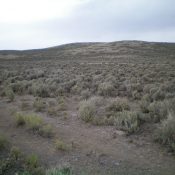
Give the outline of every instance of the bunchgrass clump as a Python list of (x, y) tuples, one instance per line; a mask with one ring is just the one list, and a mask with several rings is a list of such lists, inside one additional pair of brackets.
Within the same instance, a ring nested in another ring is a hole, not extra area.
[(39, 134), (44, 137), (52, 137), (54, 134), (52, 126), (50, 124), (46, 124), (48, 125), (45, 125), (40, 128), (39, 129)]
[(12, 89), (11, 88), (7, 88), (5, 91), (5, 95), (6, 95), (10, 102), (14, 101), (15, 95)]
[(164, 145), (169, 146), (167, 147), (171, 150), (169, 151), (175, 152), (175, 114), (174, 114), (170, 112), (168, 115), (167, 119), (163, 120), (160, 126), (156, 131), (155, 136), (155, 140), (160, 143)]
[(117, 129), (120, 129), (125, 131), (129, 133), (132, 133), (138, 131), (140, 126), (140, 121), (139, 116), (137, 112), (127, 111), (124, 111), (116, 113), (114, 121), (114, 125), (115, 125)]
[(73, 175), (71, 169), (69, 168), (58, 169), (56, 168), (51, 168), (53, 169), (49, 169), (46, 171), (46, 175)]
[(86, 122), (88, 122), (92, 121), (95, 116), (96, 110), (94, 104), (90, 101), (92, 100), (85, 100), (81, 102), (80, 105), (79, 110), (79, 114), (82, 120)]
[(7, 139), (4, 135), (0, 134), (0, 151), (4, 149), (8, 146), (9, 143)]
[(15, 121), (17, 126), (19, 126), (26, 125), (29, 129), (36, 130), (36, 131), (40, 129), (39, 128), (42, 126), (43, 122), (43, 121), (41, 117), (35, 114), (25, 114), (18, 112), (15, 114)]
[(36, 112), (40, 112), (44, 110), (46, 107), (46, 105), (42, 99), (43, 98), (36, 98), (33, 104), (33, 108), (34, 107)]
[(65, 151), (69, 150), (69, 146), (61, 140), (60, 139), (56, 139), (55, 142), (55, 148), (58, 150)]

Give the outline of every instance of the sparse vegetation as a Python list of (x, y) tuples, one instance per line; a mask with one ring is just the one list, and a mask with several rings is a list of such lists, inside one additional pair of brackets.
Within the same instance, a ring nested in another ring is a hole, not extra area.
[[(39, 154), (46, 165), (51, 163), (46, 161), (54, 158), (53, 163), (72, 162), (76, 164), (82, 161), (82, 165), (92, 165), (92, 168), (100, 164), (100, 173), (104, 170), (115, 167), (106, 156), (101, 162), (97, 156), (98, 153), (87, 154), (88, 158), (86, 160), (83, 152), (87, 149), (101, 150), (111, 155), (111, 159), (118, 158), (111, 154), (111, 149), (121, 152), (121, 157), (131, 156), (137, 151), (130, 153), (130, 149), (137, 149), (137, 145), (142, 145), (143, 149), (138, 149), (138, 155), (143, 153), (143, 156), (138, 157), (138, 161), (143, 160), (149, 148), (151, 153), (156, 153), (160, 150), (151, 146), (151, 137), (155, 131), (154, 135), (156, 142), (168, 147), (170, 152), (175, 152), (175, 126), (174, 121), (175, 105), (175, 62), (174, 57), (175, 53), (174, 44), (159, 43), (129, 42), (100, 43), (72, 44), (46, 50), (22, 51), (15, 53), (9, 51), (5, 54), (0, 52), (0, 99), (1, 115), (2, 123), (0, 128), (4, 133), (8, 131), (13, 142), (17, 141), (17, 145), (25, 145), (24, 151), (35, 152), (41, 147), (45, 152)], [(0, 160), (0, 174), (10, 174), (12, 169), (18, 175), (39, 175), (45, 173), (41, 167), (36, 155), (33, 155), (27, 160), (18, 148), (14, 147), (9, 149), (10, 145), (5, 137), (0, 135)], [(59, 168), (54, 168), (46, 171), (47, 175), (53, 174), (66, 175), (75, 174), (70, 171), (64, 171)], [(145, 161), (148, 165), (149, 158), (151, 168), (146, 165), (143, 173), (154, 174), (150, 171), (147, 173), (146, 169), (153, 170), (153, 163), (157, 168), (157, 162), (155, 164), (150, 154)], [(169, 162), (163, 159), (166, 154), (161, 154), (160, 166), (165, 164), (170, 167)], [(14, 120), (17, 127), (14, 127), (11, 120), (15, 112)], [(146, 146), (146, 139), (150, 141), (150, 146)], [(75, 145), (66, 143), (73, 143), (71, 139), (75, 139)], [(122, 140), (127, 134), (126, 143)], [(72, 150), (71, 159), (69, 153), (70, 148)], [(117, 138), (116, 142), (109, 140)], [(120, 145), (116, 147), (115, 143)], [(49, 146), (48, 154), (46, 153)], [(12, 59), (14, 53), (15, 58)], [(131, 138), (131, 142), (127, 143)], [(95, 174), (92, 170), (91, 174)]]

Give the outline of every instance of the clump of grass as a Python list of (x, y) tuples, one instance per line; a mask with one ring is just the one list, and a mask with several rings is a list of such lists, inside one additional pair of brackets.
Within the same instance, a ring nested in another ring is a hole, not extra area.
[(114, 125), (118, 128), (116, 129), (120, 129), (129, 132), (127, 133), (132, 133), (138, 131), (140, 125), (140, 121), (139, 116), (137, 112), (127, 111), (124, 111), (116, 113), (114, 121)]
[(42, 99), (43, 98), (36, 98), (33, 104), (33, 108), (34, 107), (36, 112), (40, 112), (44, 110), (46, 106), (46, 105)]
[(21, 157), (22, 153), (20, 149), (17, 147), (13, 146), (10, 151), (10, 157), (15, 158), (13, 159), (17, 160)]
[(160, 126), (157, 130), (154, 136), (156, 141), (160, 143), (169, 147), (170, 151), (175, 152), (175, 114), (174, 114), (170, 112), (168, 115), (167, 119), (163, 120)]
[(35, 114), (30, 114), (26, 116), (26, 123), (28, 128), (34, 130), (40, 130), (38, 129), (42, 126), (43, 122), (42, 118)]
[(54, 133), (53, 130), (52, 126), (50, 124), (46, 124), (48, 125), (45, 125), (40, 128), (39, 129), (39, 134), (44, 137), (52, 137)]
[(19, 112), (18, 111), (15, 115), (15, 121), (17, 126), (21, 126), (26, 124), (26, 120), (25, 117), (27, 116), (23, 116), (25, 115)]
[(58, 169), (56, 168), (51, 168), (53, 169), (49, 169), (46, 171), (46, 175), (73, 175), (71, 169), (69, 168)]
[(7, 139), (4, 135), (0, 134), (0, 151), (4, 149), (8, 146), (9, 143)]
[(168, 110), (167, 105), (165, 102), (157, 101), (155, 101), (151, 103), (148, 108), (151, 118), (151, 120), (155, 122), (159, 122), (167, 117)]
[(103, 82), (105, 83), (101, 83), (98, 87), (98, 94), (104, 96), (110, 96), (114, 95), (115, 89), (113, 85), (109, 82)]
[(12, 89), (11, 88), (7, 88), (5, 91), (5, 94), (8, 98), (10, 102), (14, 101), (15, 97), (15, 95)]
[(127, 99), (122, 99), (118, 98), (114, 100), (109, 104), (109, 106), (107, 108), (108, 111), (115, 112), (120, 112), (126, 110), (130, 110), (129, 101), (128, 103)]
[(26, 125), (29, 129), (36, 130), (40, 130), (38, 129), (42, 126), (43, 122), (42, 118), (35, 114), (25, 114), (18, 112), (17, 114), (16, 112), (15, 119), (17, 126), (19, 126)]
[(84, 122), (88, 122), (92, 121), (95, 115), (96, 111), (94, 104), (90, 101), (92, 100), (84, 100), (86, 101), (82, 101), (80, 104), (79, 110), (79, 114), (82, 120), (86, 121)]
[(61, 140), (57, 139), (55, 141), (55, 148), (58, 150), (66, 151), (69, 150), (69, 146)]
[(38, 156), (34, 154), (32, 154), (26, 158), (26, 163), (29, 168), (29, 169), (33, 169), (38, 167), (39, 163), (38, 158)]

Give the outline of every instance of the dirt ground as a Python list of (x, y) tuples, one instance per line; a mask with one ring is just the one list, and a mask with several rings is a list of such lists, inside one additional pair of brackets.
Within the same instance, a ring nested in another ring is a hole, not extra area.
[[(53, 138), (44, 138), (30, 132), (25, 128), (15, 126), (14, 117), (13, 113), (16, 111), (21, 111), (20, 104), (24, 101), (32, 105), (26, 112), (33, 112), (32, 104), (34, 100), (33, 96), (25, 95), (27, 96), (16, 96), (15, 101), (10, 103), (8, 101), (5, 97), (0, 99), (0, 132), (7, 136), (13, 144), (21, 149), (26, 154), (36, 153), (39, 157), (42, 163), (47, 167), (51, 167), (70, 166), (78, 175), (82, 172), (93, 175), (99, 174), (101, 175), (105, 174), (114, 175), (126, 175), (130, 174), (137, 175), (175, 175), (175, 158), (159, 145), (153, 142), (150, 130), (152, 129), (150, 124), (145, 124), (142, 128), (140, 132), (129, 136), (127, 136), (124, 132), (116, 130), (113, 126), (93, 126), (95, 125), (85, 123), (79, 119), (77, 109), (79, 100), (75, 97), (70, 97), (65, 99), (66, 107), (66, 118), (62, 112), (59, 116), (52, 116), (45, 112), (38, 112), (37, 114), (41, 116), (46, 123), (50, 123), (53, 127), (55, 134)], [(71, 149), (67, 151), (59, 151), (55, 149), (54, 143), (54, 139), (55, 138), (59, 138), (69, 145), (71, 145)]]

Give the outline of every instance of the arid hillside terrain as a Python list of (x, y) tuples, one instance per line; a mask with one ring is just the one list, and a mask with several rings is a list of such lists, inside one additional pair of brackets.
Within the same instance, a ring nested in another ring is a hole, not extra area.
[(175, 140), (175, 43), (161, 43), (137, 41), (118, 41), (120, 42), (100, 43), (75, 43), (42, 49), (18, 51), (0, 51), (0, 175), (14, 175), (15, 173), (19, 175), (52, 175), (175, 175)]

